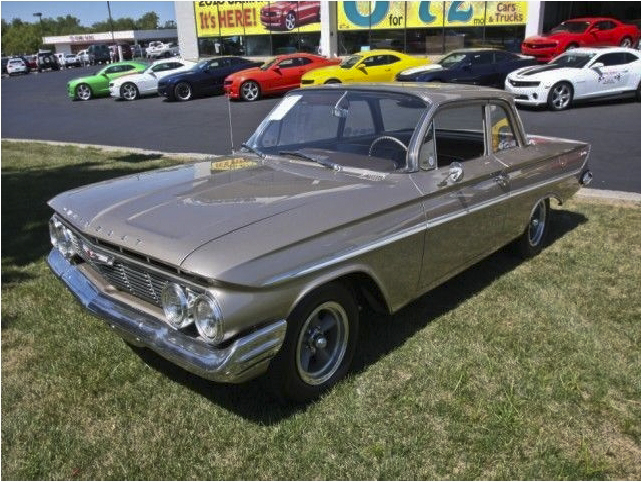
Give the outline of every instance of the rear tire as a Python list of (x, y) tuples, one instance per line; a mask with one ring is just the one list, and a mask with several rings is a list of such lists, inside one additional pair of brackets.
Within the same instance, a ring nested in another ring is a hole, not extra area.
[(635, 96), (637, 101), (640, 102), (641, 102), (641, 80), (638, 85), (636, 90), (636, 94)]
[(550, 109), (554, 111), (559, 111), (567, 109), (571, 105), (573, 98), (573, 87), (567, 82), (558, 82), (557, 84), (553, 85), (548, 94), (547, 104)]
[(270, 365), (268, 376), (273, 387), (279, 397), (299, 402), (311, 401), (338, 382), (348, 371), (356, 348), (358, 332), (358, 307), (353, 294), (343, 283), (333, 282), (315, 289), (303, 298), (288, 317), (286, 337), (281, 349)]
[(538, 201), (531, 212), (527, 227), (521, 236), (516, 241), (515, 245), (520, 255), (525, 259), (533, 257), (540, 253), (545, 242), (549, 231), (549, 215), (550, 211), (548, 199)]

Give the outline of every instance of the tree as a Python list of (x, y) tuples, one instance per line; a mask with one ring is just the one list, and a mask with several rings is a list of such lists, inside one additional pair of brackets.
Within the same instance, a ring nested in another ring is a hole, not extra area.
[(145, 30), (154, 30), (158, 28), (158, 24), (159, 20), (158, 15), (154, 12), (146, 12), (141, 18), (136, 21), (136, 25), (138, 29)]

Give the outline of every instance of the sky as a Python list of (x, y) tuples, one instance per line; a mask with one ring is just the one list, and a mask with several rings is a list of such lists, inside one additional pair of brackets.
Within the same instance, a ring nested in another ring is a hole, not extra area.
[[(95, 22), (108, 20), (108, 10), (106, 1), (0, 1), (0, 8), (1, 18), (9, 22), (15, 17), (27, 22), (33, 22), (38, 20), (32, 13), (41, 12), (43, 18), (51, 18), (64, 17), (68, 14), (79, 19), (81, 25), (89, 27)], [(163, 26), (166, 21), (175, 19), (174, 1), (111, 1), (110, 5), (113, 18), (131, 17), (135, 20), (139, 18), (146, 12), (155, 11), (159, 17), (159, 26)]]

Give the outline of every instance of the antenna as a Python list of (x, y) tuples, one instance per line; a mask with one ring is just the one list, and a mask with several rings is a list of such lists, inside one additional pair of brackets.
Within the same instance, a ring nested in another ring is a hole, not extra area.
[(228, 103), (228, 112), (229, 120), (230, 132), (231, 152), (233, 154), (235, 153), (233, 135), (232, 115), (231, 114), (231, 101), (230, 94), (227, 95)]

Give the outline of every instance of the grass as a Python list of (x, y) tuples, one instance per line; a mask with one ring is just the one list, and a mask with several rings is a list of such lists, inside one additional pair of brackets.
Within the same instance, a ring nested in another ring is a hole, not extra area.
[(2, 474), (4, 479), (641, 479), (641, 471), (641, 233), (641, 205), (574, 200), (554, 210), (550, 245), (537, 257), (524, 263), (504, 249), (392, 316), (369, 316), (361, 322), (362, 330), (353, 373), (322, 399), (306, 406), (289, 407), (276, 404), (260, 380), (237, 386), (208, 383), (145, 351), (129, 348), (97, 319), (86, 314), (44, 265), (48, 244), (46, 200), (57, 192), (90, 182), (173, 163), (172, 159), (72, 148), (2, 142)]

